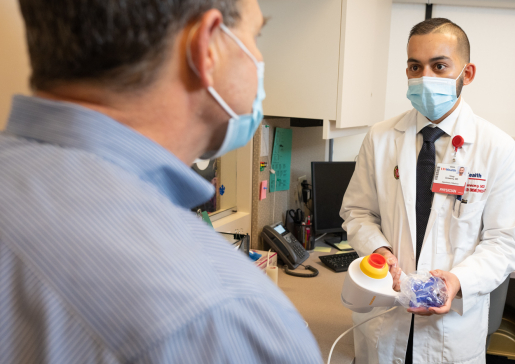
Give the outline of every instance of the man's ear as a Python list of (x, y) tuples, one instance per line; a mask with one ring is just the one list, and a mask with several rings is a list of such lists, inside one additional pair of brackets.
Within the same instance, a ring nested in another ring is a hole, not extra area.
[(189, 45), (191, 53), (191, 58), (193, 65), (196, 69), (196, 73), (200, 80), (202, 87), (206, 88), (213, 85), (213, 76), (214, 70), (218, 57), (214, 44), (216, 36), (217, 37), (221, 35), (219, 27), (223, 21), (223, 17), (219, 10), (212, 9), (203, 14), (203, 15), (197, 24), (190, 31), (195, 33), (191, 35), (191, 41)]
[(476, 73), (476, 68), (475, 64), (471, 63), (469, 63), (466, 67), (464, 71), (463, 71), (465, 75), (464, 76), (464, 85), (469, 85), (474, 80)]

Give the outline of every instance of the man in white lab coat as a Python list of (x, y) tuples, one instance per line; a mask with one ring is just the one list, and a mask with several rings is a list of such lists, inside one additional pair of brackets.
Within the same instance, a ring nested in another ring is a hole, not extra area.
[[(473, 81), (477, 69), (470, 61), (470, 46), (466, 35), (460, 27), (446, 19), (430, 19), (416, 25), (411, 31), (408, 43), (408, 96), (415, 108), (394, 118), (375, 124), (365, 138), (359, 154), (356, 169), (343, 201), (341, 213), (350, 243), (362, 257), (375, 252), (386, 256), (394, 281), (394, 289), (398, 289), (401, 270), (408, 274), (416, 270), (429, 271), (445, 281), (449, 294), (448, 302), (441, 308), (397, 309), (363, 325), (354, 331), (356, 363), (453, 363), (474, 364), (485, 363), (485, 352), (490, 294), (515, 267), (515, 143), (512, 138), (474, 113), (461, 97), (462, 87)], [(463, 196), (433, 192), (430, 188), (436, 164), (453, 164), (464, 167), (469, 179)], [(367, 314), (354, 314), (354, 323), (359, 323), (387, 308), (378, 308)], [(459, 135), (465, 141), (455, 154), (452, 141), (459, 142)]]

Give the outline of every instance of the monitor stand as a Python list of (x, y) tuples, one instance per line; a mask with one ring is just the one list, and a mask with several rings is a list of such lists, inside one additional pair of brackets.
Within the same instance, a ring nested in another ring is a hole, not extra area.
[(341, 241), (346, 241), (347, 239), (347, 235), (346, 231), (343, 231), (342, 233), (335, 237), (328, 238), (324, 239), (324, 241), (327, 245), (331, 246), (340, 251), (349, 251), (353, 249), (342, 249), (337, 246)]

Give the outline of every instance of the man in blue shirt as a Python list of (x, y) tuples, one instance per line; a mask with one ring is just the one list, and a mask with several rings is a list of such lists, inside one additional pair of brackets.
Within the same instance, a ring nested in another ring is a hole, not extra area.
[(247, 142), (261, 119), (262, 81), (262, 58), (254, 42), (264, 22), (256, 0), (184, 0), (180, 1), (120, 0), (55, 0), (20, 0), (31, 58), (33, 97), (15, 96), (6, 131), (0, 136), (0, 362), (6, 363), (321, 363), (318, 346), (293, 305), (243, 254), (236, 252), (189, 210), (210, 199), (214, 188), (189, 168), (200, 155), (214, 157)]

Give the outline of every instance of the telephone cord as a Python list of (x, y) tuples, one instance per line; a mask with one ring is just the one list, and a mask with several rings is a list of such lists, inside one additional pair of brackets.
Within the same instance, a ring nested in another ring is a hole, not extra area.
[(312, 273), (303, 274), (301, 273), (290, 271), (287, 266), (285, 266), (284, 271), (286, 274), (293, 276), (299, 277), (310, 278), (318, 276), (319, 272), (317, 269), (309, 265), (307, 265), (299, 264), (299, 265), (304, 267), (307, 270), (311, 271)]

